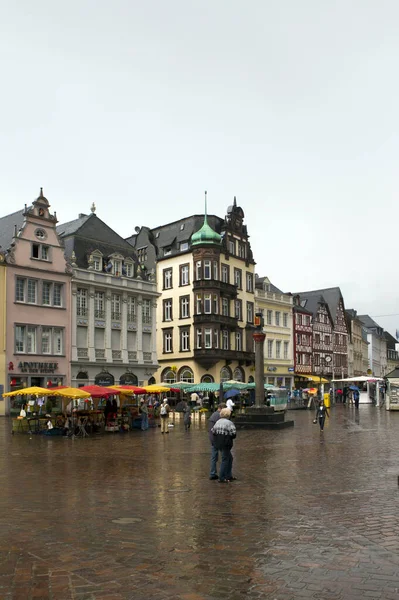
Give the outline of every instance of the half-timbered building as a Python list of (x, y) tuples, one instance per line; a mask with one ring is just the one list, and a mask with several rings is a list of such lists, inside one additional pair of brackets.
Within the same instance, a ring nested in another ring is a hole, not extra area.
[(312, 373), (313, 334), (312, 325), (312, 321), (313, 317), (312, 313), (301, 305), (299, 296), (298, 295), (293, 298), (293, 325), (294, 367), (296, 375), (307, 375)]

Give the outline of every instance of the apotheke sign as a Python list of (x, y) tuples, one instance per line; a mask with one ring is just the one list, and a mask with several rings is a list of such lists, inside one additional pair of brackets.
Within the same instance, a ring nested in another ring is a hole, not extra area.
[(23, 373), (39, 373), (43, 374), (50, 373), (54, 373), (58, 368), (58, 362), (20, 362), (18, 365), (18, 369)]

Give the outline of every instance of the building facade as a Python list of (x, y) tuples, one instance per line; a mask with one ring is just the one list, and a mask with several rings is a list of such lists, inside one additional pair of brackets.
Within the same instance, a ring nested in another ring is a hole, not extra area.
[[(70, 381), (70, 320), (69, 289), (71, 273), (64, 256), (64, 247), (56, 232), (57, 215), (51, 213), (49, 203), (41, 191), (39, 196), (29, 207), (0, 219), (0, 241), (4, 258), (7, 265), (5, 272), (7, 316), (6, 321), (6, 390), (11, 391), (31, 386), (50, 387), (54, 384), (60, 385)], [(8, 398), (4, 402), (4, 413), (8, 415), (13, 407), (13, 400)]]
[(256, 277), (255, 284), (255, 313), (262, 312), (264, 324), (263, 330), (266, 335), (264, 351), (265, 361), (265, 382), (280, 387), (284, 386), (292, 390), (294, 382), (293, 333), (293, 300), (292, 295), (284, 293), (273, 285), (267, 277)]
[(6, 389), (6, 305), (6, 255), (0, 252), (0, 416), (4, 416), (5, 412), (5, 400), (2, 395)]
[(299, 295), (293, 297), (293, 347), (294, 365), (295, 379), (298, 384), (302, 376), (311, 375), (313, 366), (313, 314), (301, 305)]
[(65, 250), (72, 270), (71, 291), (71, 385), (76, 386), (91, 384), (105, 385), (122, 384), (141, 385), (147, 383), (158, 368), (156, 349), (156, 304), (158, 296), (155, 281), (140, 269), (134, 248), (96, 216), (94, 205), (90, 215), (81, 214), (78, 219), (58, 226), (58, 232), (65, 245)]
[(384, 330), (368, 315), (360, 315), (359, 318), (362, 322), (367, 332), (368, 352), (368, 374), (378, 377), (382, 377), (388, 373), (387, 366), (387, 341), (384, 335)]
[(384, 330), (384, 336), (386, 341), (387, 349), (387, 359), (386, 374), (391, 372), (395, 370), (395, 369), (399, 367), (399, 353), (397, 349), (399, 346), (398, 341), (388, 332)]
[(349, 346), (348, 376), (352, 377), (356, 376), (367, 375), (368, 363), (368, 349), (367, 336), (362, 321), (358, 318), (356, 310), (352, 309), (346, 310), (349, 336), (348, 335)]
[(225, 219), (214, 216), (196, 215), (150, 230), (146, 228), (137, 229), (136, 234), (127, 240), (135, 247), (143, 271), (152, 272), (155, 268), (158, 290), (161, 295), (157, 310), (157, 346), (160, 369), (156, 376), (157, 382), (173, 383), (177, 381), (198, 382), (217, 382), (232, 379), (247, 381), (253, 379), (254, 358), (253, 337), (255, 313), (254, 263), (243, 212), (234, 199), (233, 205), (229, 207)]

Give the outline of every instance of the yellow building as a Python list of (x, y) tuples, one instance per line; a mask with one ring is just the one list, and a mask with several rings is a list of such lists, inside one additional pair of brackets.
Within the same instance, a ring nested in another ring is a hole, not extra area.
[(284, 386), (290, 389), (294, 387), (293, 333), (293, 297), (289, 294), (285, 294), (273, 285), (267, 277), (256, 277), (255, 297), (256, 311), (263, 313), (264, 325), (263, 331), (266, 335), (264, 351), (265, 361), (265, 382), (280, 387)]
[(196, 215), (150, 230), (142, 228), (129, 240), (135, 247), (144, 270), (152, 268), (151, 256), (155, 262), (157, 289), (161, 296), (157, 304), (157, 356), (161, 367), (155, 376), (156, 381), (171, 383), (178, 381), (196, 382), (218, 382), (233, 379), (244, 381), (253, 381), (254, 354), (253, 338), (255, 311), (254, 282), (254, 262), (242, 211), (234, 199), (234, 204), (228, 208), (225, 220), (215, 216)]
[(6, 389), (6, 375), (7, 371), (6, 366), (6, 266), (4, 254), (0, 253), (0, 416), (5, 416), (5, 402), (2, 396), (3, 393)]
[(353, 309), (346, 310), (346, 318), (348, 323), (349, 341), (348, 366), (348, 376), (351, 377), (365, 375), (367, 374), (368, 364), (368, 345), (367, 338), (362, 321), (357, 316), (357, 311)]

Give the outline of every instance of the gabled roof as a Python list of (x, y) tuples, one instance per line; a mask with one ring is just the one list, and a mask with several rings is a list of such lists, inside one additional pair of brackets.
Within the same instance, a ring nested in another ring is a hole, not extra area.
[[(270, 292), (280, 294), (285, 294), (280, 289), (273, 285), (267, 277), (256, 277), (255, 282), (255, 287), (258, 289), (263, 289), (265, 288), (263, 286), (266, 280), (267, 284), (270, 288)], [(290, 294), (286, 294), (284, 295), (288, 295)]]
[(14, 230), (16, 224), (18, 232), (23, 225), (24, 221), (24, 209), (10, 214), (0, 218), (0, 242), (1, 250), (5, 251), (10, 247), (13, 240)]
[(321, 297), (328, 306), (333, 323), (335, 323), (338, 309), (341, 299), (343, 303), (343, 297), (339, 287), (331, 287), (333, 288), (328, 288), (299, 293), (301, 300), (305, 299), (307, 300), (306, 307), (315, 314), (317, 311), (317, 306)]
[(383, 335), (387, 342), (387, 346), (390, 350), (391, 349), (395, 350), (396, 345), (398, 342), (398, 340), (389, 333), (390, 332), (384, 331)]
[(57, 231), (58, 235), (64, 237), (78, 233), (83, 224), (89, 219), (91, 215), (80, 214), (78, 218), (69, 222), (64, 223), (57, 226)]
[(380, 325), (373, 320), (369, 315), (359, 315), (358, 317), (365, 326), (370, 329), (375, 329), (373, 328), (379, 329), (383, 329)]

